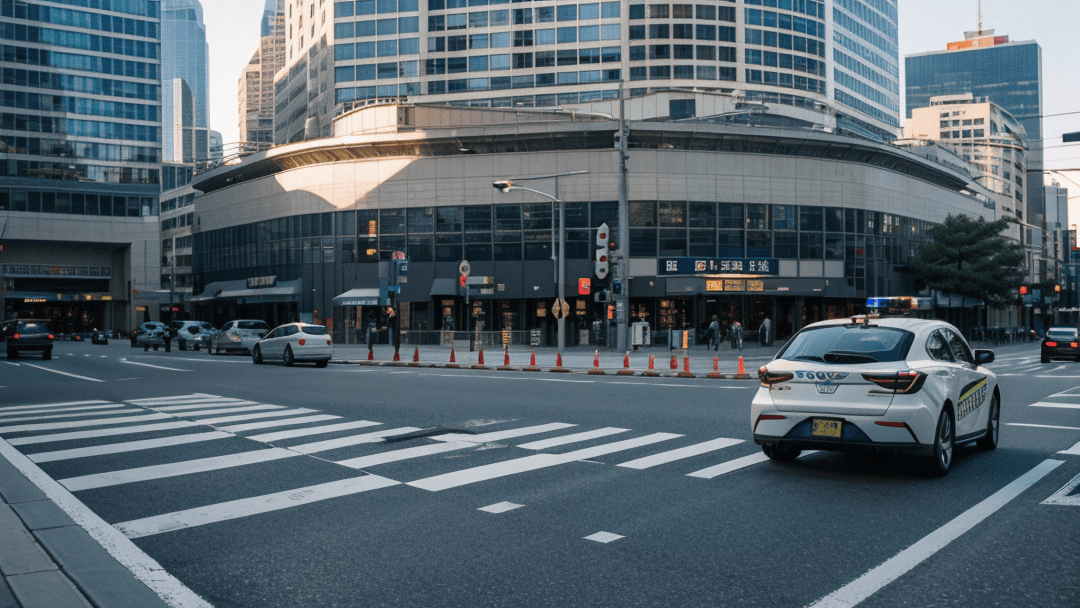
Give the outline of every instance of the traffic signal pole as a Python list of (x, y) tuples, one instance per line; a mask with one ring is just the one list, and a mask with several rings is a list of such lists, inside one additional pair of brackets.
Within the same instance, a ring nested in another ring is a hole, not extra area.
[(627, 182), (627, 142), (629, 131), (625, 115), (625, 102), (622, 82), (620, 82), (619, 95), (619, 158), (618, 169), (619, 173), (618, 186), (618, 227), (617, 251), (615, 252), (614, 279), (621, 281), (621, 289), (616, 298), (615, 308), (616, 324), (616, 339), (618, 351), (623, 352), (629, 350), (628, 343), (629, 295), (630, 283), (629, 260), (629, 224)]

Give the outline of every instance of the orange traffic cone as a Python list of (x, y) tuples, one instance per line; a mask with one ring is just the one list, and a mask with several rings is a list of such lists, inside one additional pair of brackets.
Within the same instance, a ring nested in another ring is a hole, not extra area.
[(678, 377), (689, 378), (697, 377), (692, 373), (690, 371), (690, 367), (689, 356), (684, 357), (683, 367), (683, 371), (678, 374)]
[(558, 352), (556, 360), (556, 367), (550, 369), (549, 371), (553, 372), (562, 373), (568, 373), (570, 370), (567, 368), (563, 367), (563, 363), (561, 355), (561, 352)]
[(370, 361), (374, 361), (374, 356), (373, 351), (370, 347), (369, 350), (367, 360)]
[(648, 376), (652, 377), (659, 376), (659, 373), (655, 371), (655, 366), (654, 355), (650, 354), (649, 357), (648, 369), (641, 374), (644, 376)]
[(744, 365), (744, 361), (741, 355), (738, 362), (738, 371), (736, 377), (743, 379), (750, 377), (746, 372)]
[(510, 359), (509, 355), (508, 350), (504, 350), (504, 366), (510, 366)]
[(670, 369), (674, 370), (678, 370), (678, 367), (677, 356), (673, 354), (671, 360), (670, 365)]
[(634, 373), (630, 368), (629, 355), (629, 351), (627, 351), (624, 357), (623, 365), (622, 369), (619, 370), (615, 373), (618, 375), (633, 375)]
[(395, 348), (395, 351), (393, 357), (393, 361), (397, 362), (400, 361), (400, 357), (399, 350)]
[(483, 350), (484, 349), (480, 348), (478, 356), (478, 363), (472, 366), (472, 369), (489, 369), (485, 365)]
[(530, 367), (534, 367), (536, 366), (536, 362), (535, 351), (532, 351), (530, 359)]
[(418, 347), (416, 347), (414, 351), (413, 360), (414, 364), (415, 363), (419, 362), (419, 354)]
[(605, 373), (599, 367), (598, 349), (594, 355), (593, 368), (588, 371), (588, 374), (593, 375), (601, 375)]
[(723, 378), (723, 375), (719, 373), (718, 362), (718, 357), (713, 356), (713, 369), (711, 373), (706, 374), (706, 377), (711, 378)]
[(654, 355), (650, 354), (649, 359), (648, 369), (651, 370), (655, 370), (654, 359)]
[(628, 350), (624, 357), (623, 367), (627, 369), (630, 367), (629, 360), (629, 352)]
[(456, 363), (455, 351), (456, 350), (452, 347), (450, 355), (450, 363)]

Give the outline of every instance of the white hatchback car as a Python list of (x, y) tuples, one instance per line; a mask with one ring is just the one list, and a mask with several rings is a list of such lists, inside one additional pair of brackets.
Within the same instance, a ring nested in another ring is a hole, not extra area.
[(993, 450), (999, 443), (1000, 397), (996, 376), (982, 366), (995, 360), (992, 350), (972, 350), (956, 328), (943, 321), (871, 315), (819, 322), (802, 329), (757, 373), (762, 384), (752, 403), (751, 423), (754, 440), (772, 460), (791, 461), (805, 449), (861, 452), (900, 452), (928, 456), (929, 471), (942, 476), (951, 469), (955, 445), (976, 440), (982, 449)]
[(290, 323), (278, 327), (267, 334), (251, 348), (252, 359), (255, 364), (260, 364), (267, 360), (282, 360), (286, 366), (291, 366), (297, 361), (313, 361), (317, 367), (326, 367), (332, 356), (332, 341), (328, 334), (325, 326), (300, 323)]

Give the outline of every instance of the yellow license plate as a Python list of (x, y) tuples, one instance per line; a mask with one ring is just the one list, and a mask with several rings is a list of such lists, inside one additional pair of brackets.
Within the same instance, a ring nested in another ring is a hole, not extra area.
[(817, 436), (835, 438), (842, 438), (842, 424), (840, 421), (828, 420), (818, 420), (816, 419), (812, 421), (812, 435)]

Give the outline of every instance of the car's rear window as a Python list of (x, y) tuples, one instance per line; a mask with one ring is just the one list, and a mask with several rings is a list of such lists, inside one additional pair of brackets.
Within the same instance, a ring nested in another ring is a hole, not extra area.
[(49, 333), (49, 328), (47, 324), (42, 322), (24, 322), (19, 324), (19, 331), (23, 333)]
[(303, 325), (300, 330), (309, 335), (321, 336), (322, 335), (327, 335), (326, 327), (318, 325)]
[(1052, 328), (1047, 333), (1047, 338), (1062, 340), (1069, 339), (1075, 339), (1078, 333), (1076, 329), (1062, 328)]
[(259, 321), (241, 321), (236, 324), (237, 329), (260, 330), (269, 330), (268, 326), (265, 322)]
[(778, 354), (778, 358), (789, 360), (801, 360), (841, 364), (852, 364), (899, 361), (905, 359), (914, 339), (914, 334), (910, 331), (890, 327), (851, 325), (838, 325), (806, 329), (798, 333)]

